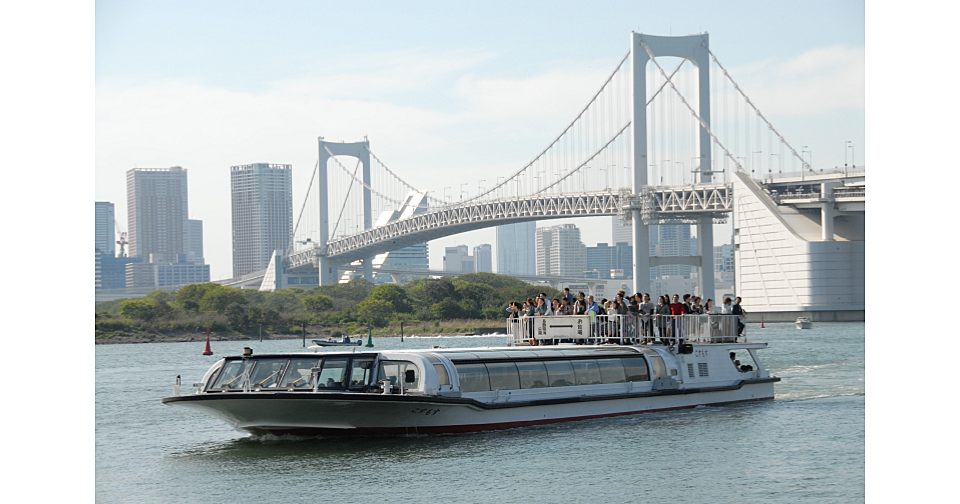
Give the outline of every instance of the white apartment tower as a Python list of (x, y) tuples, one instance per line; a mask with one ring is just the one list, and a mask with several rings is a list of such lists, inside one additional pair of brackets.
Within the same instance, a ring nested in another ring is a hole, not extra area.
[(553, 276), (582, 277), (587, 266), (586, 249), (580, 238), (580, 231), (573, 223), (550, 227), (536, 228), (536, 272), (538, 276)]
[(274, 250), (286, 250), (290, 243), (292, 232), (292, 165), (257, 163), (231, 167), (232, 235), (233, 259), (233, 275), (238, 276), (266, 269)]

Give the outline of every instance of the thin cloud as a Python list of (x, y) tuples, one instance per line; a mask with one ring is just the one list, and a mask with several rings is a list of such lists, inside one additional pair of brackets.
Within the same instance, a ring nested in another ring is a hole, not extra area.
[(865, 110), (865, 49), (836, 46), (808, 51), (793, 59), (783, 62), (768, 61), (729, 69), (732, 76), (762, 112), (771, 115), (810, 116), (840, 110)]

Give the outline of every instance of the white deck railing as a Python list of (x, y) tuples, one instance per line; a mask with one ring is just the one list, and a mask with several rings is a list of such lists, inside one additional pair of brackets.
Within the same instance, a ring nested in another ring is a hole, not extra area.
[(628, 315), (558, 315), (525, 317), (507, 320), (507, 334), (511, 337), (513, 345), (547, 345), (561, 343), (600, 344), (604, 343), (625, 344), (640, 344), (713, 343), (736, 342), (738, 338), (738, 315), (704, 315), (658, 316), (648, 317)]

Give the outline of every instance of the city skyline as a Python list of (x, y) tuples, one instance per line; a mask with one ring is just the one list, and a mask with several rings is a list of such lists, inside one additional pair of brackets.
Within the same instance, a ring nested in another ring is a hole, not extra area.
[[(137, 166), (184, 166), (202, 189), (191, 194), (192, 217), (206, 221), (206, 255), (213, 279), (231, 277), (229, 180), (221, 174), (227, 167), (264, 159), (293, 166), (293, 206), (300, 206), (315, 158), (317, 136), (353, 142), (368, 134), (373, 149), (414, 184), (440, 195), (446, 186), (470, 195), (515, 170), (541, 149), (576, 113), (627, 48), (629, 30), (664, 35), (710, 31), (711, 47), (790, 142), (808, 147), (816, 166), (842, 165), (847, 153), (864, 164), (864, 16), (862, 4), (782, 3), (773, 8), (755, 2), (722, 6), (692, 2), (696, 9), (672, 9), (665, 4), (617, 4), (620, 12), (568, 3), (570, 16), (530, 28), (527, 24), (544, 10), (533, 5), (518, 6), (515, 18), (506, 24), (492, 22), (491, 10), (472, 6), (429, 13), (423, 8), (381, 4), (363, 25), (382, 36), (359, 39), (350, 33), (351, 21), (312, 41), (264, 41), (261, 47), (222, 45), (232, 31), (255, 25), (299, 24), (319, 15), (317, 6), (235, 4), (227, 10), (238, 22), (206, 30), (223, 7), (172, 2), (163, 5), (97, 2), (96, 84), (97, 100), (97, 201), (121, 201), (116, 174)], [(547, 224), (575, 223), (583, 230), (585, 243), (611, 242), (609, 220), (597, 219), (558, 220)], [(429, 246), (437, 251), (455, 243), (494, 243), (496, 231), (492, 228), (432, 241)], [(555, 32), (573, 22), (586, 22), (582, 35), (557, 38)], [(794, 36), (787, 28), (805, 19), (805, 37)], [(176, 24), (179, 43), (167, 45), (166, 30)], [(238, 70), (260, 68), (253, 79), (236, 79)], [(441, 253), (433, 253), (430, 269), (440, 269)], [(349, 6), (327, 5), (323, 10), (350, 11)], [(477, 28), (452, 32), (447, 23)], [(117, 205), (118, 220), (126, 222), (124, 205)], [(417, 31), (425, 24), (444, 29)], [(185, 43), (196, 51), (177, 51)]]

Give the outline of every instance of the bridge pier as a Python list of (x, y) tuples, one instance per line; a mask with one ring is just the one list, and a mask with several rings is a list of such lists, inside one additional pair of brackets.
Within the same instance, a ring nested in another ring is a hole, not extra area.
[[(321, 253), (326, 253), (326, 246), (329, 240), (329, 209), (327, 174), (327, 163), (331, 156), (349, 156), (359, 159), (362, 165), (363, 195), (363, 220), (364, 230), (370, 229), (373, 222), (370, 185), (371, 181), (369, 141), (348, 143), (336, 142), (325, 142), (321, 136), (318, 140), (318, 194), (320, 202), (320, 227), (319, 248)], [(320, 273), (320, 286), (339, 282), (336, 269), (328, 260), (321, 256), (319, 265)], [(372, 281), (373, 275), (373, 255), (363, 259), (363, 274), (365, 279)]]
[(649, 292), (650, 288), (650, 258), (649, 251), (650, 247), (649, 238), (649, 226), (643, 223), (639, 209), (632, 210), (633, 244), (633, 291), (642, 293)]
[(835, 239), (834, 232), (834, 219), (837, 214), (834, 202), (834, 188), (840, 185), (836, 182), (826, 182), (821, 185), (821, 200), (825, 200), (821, 204), (821, 228), (823, 241), (832, 241)]
[[(709, 299), (713, 299), (715, 295), (715, 280), (713, 244), (713, 217), (708, 215), (700, 218), (697, 227), (697, 253), (701, 259), (701, 264), (699, 272), (699, 277), (700, 295), (703, 299), (703, 304)], [(716, 305), (718, 300), (714, 299), (714, 305)]]

